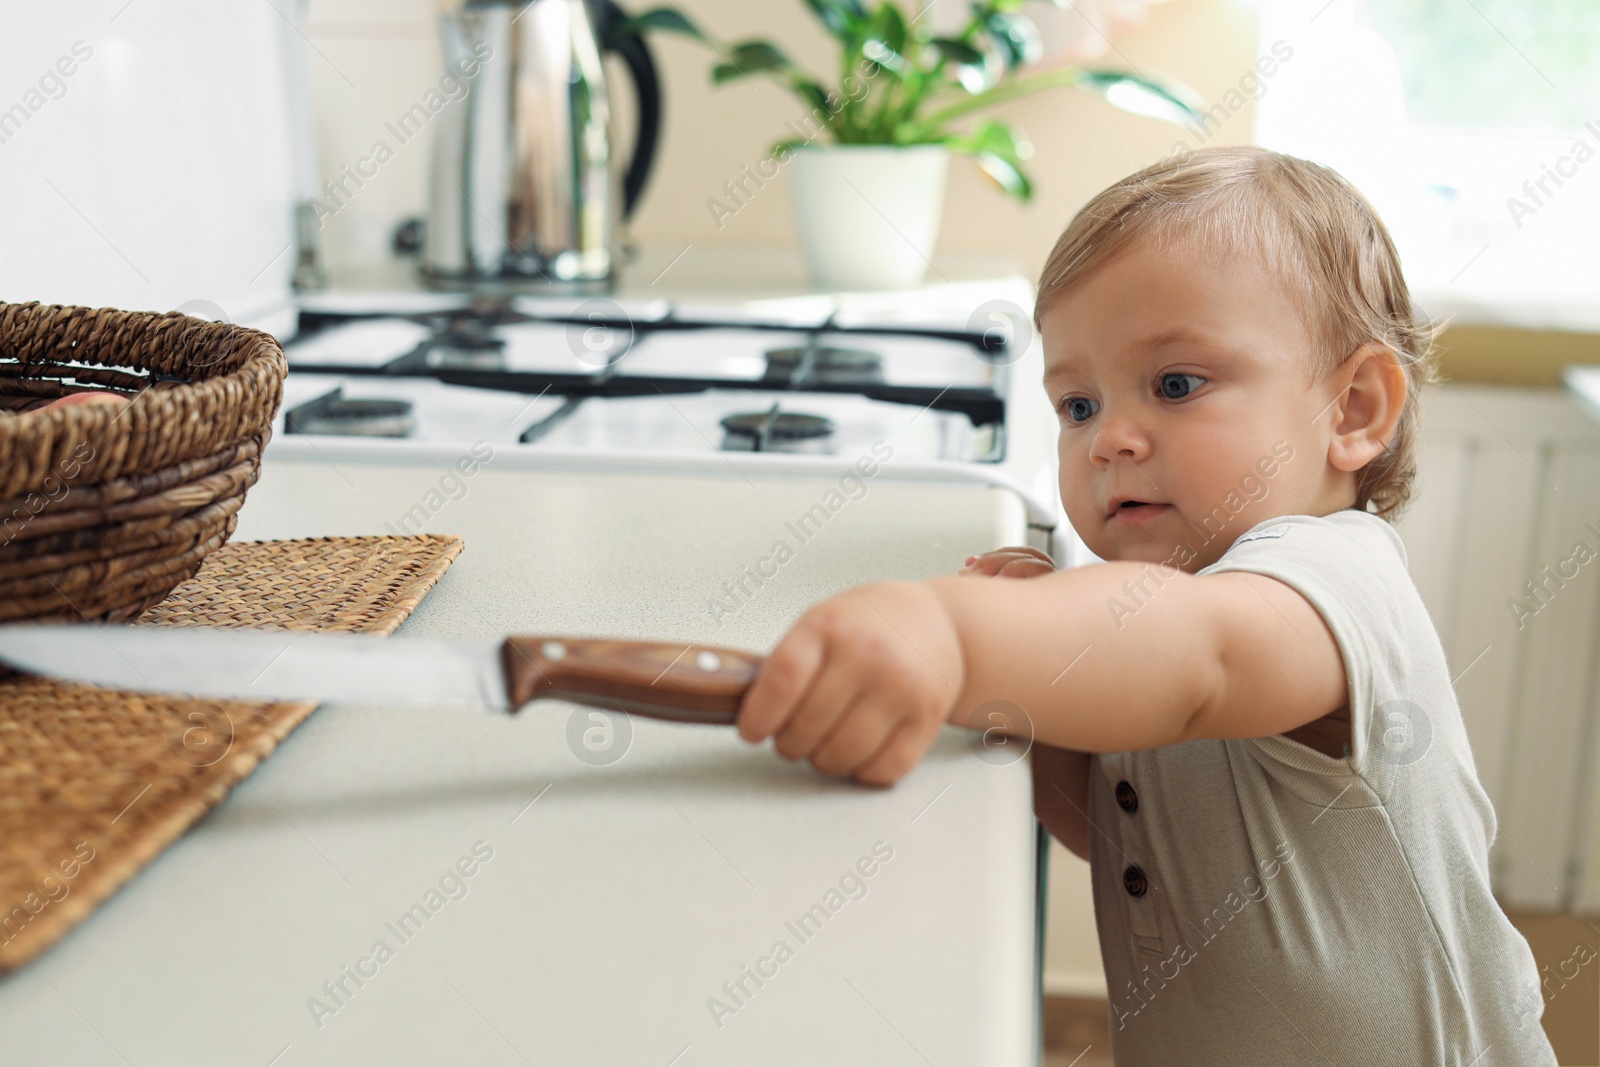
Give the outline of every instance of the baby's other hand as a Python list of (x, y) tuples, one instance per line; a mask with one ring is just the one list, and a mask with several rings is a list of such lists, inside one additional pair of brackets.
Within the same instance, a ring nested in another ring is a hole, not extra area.
[(947, 610), (929, 586), (915, 583), (881, 583), (847, 591), (808, 610), (768, 658), (741, 705), (738, 727), (742, 739), (755, 744), (772, 735), (777, 752), (788, 759), (808, 759), (821, 773), (853, 777), (866, 784), (889, 785), (907, 773), (920, 759), (940, 731), (963, 685), (964, 665), (960, 641)]
[(1052, 573), (1055, 567), (1050, 557), (1042, 551), (1029, 547), (1007, 547), (966, 559), (966, 568), (960, 573), (1015, 578), (1027, 578)]

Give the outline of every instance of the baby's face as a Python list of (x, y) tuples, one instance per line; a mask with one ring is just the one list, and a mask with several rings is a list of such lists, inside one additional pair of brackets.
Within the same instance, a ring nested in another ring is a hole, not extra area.
[(1140, 240), (1059, 298), (1041, 315), (1047, 393), (1058, 414), (1061, 493), (1070, 521), (1089, 548), (1102, 559), (1165, 562), (1191, 573), (1217, 560), (1238, 535), (1264, 519), (1286, 514), (1327, 514), (1354, 503), (1354, 479), (1328, 463), (1336, 392), (1332, 375), (1311, 376), (1314, 340), (1286, 291), (1256, 263), (1206, 258), (1184, 249), (1161, 251)]

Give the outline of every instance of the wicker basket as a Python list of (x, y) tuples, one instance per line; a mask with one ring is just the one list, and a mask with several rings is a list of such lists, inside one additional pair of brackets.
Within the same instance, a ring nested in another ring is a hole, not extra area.
[[(246, 491), (258, 478), (261, 455), (280, 401), (287, 364), (277, 340), (259, 331), (182, 316), (76, 307), (0, 303), (0, 620), (51, 619), (122, 621), (135, 618), (197, 572), (204, 558), (232, 535)], [(34, 411), (51, 400), (88, 389), (117, 391), (132, 398), (128, 405), (88, 404)]]

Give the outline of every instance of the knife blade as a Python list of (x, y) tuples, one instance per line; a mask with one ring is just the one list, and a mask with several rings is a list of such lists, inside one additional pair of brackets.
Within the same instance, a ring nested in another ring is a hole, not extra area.
[(741, 700), (762, 665), (762, 656), (723, 647), (552, 636), (466, 637), (386, 637), (377, 635), (189, 627), (36, 623), (0, 625), (0, 662), (27, 673), (130, 691), (258, 701), (307, 700), (472, 708), (513, 714), (532, 700), (555, 699), (678, 722), (732, 725)]

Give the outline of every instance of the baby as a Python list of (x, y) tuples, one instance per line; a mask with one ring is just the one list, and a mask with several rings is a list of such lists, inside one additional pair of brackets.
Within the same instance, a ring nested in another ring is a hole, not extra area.
[(914, 767), (944, 723), (978, 724), (977, 708), (1003, 700), (1032, 720), (1036, 814), (1053, 835), (1090, 862), (1118, 1064), (1554, 1065), (1538, 1020), (1543, 1005), (1533, 956), (1490, 894), (1488, 856), (1496, 821), (1474, 766), (1444, 654), (1390, 522), (1410, 495), (1431, 332), (1415, 316), (1392, 242), (1368, 202), (1333, 171), (1257, 148), (1219, 148), (1161, 162), (1104, 190), (1072, 220), (1043, 269), (1037, 307), (1048, 397), (1059, 415), (1060, 492), (1073, 527), (1102, 563), (1057, 572), (1046, 555), (1019, 547), (972, 558), (961, 577), (860, 587), (811, 608), (775, 649), (740, 709), (740, 735), (830, 773), (888, 785)]

